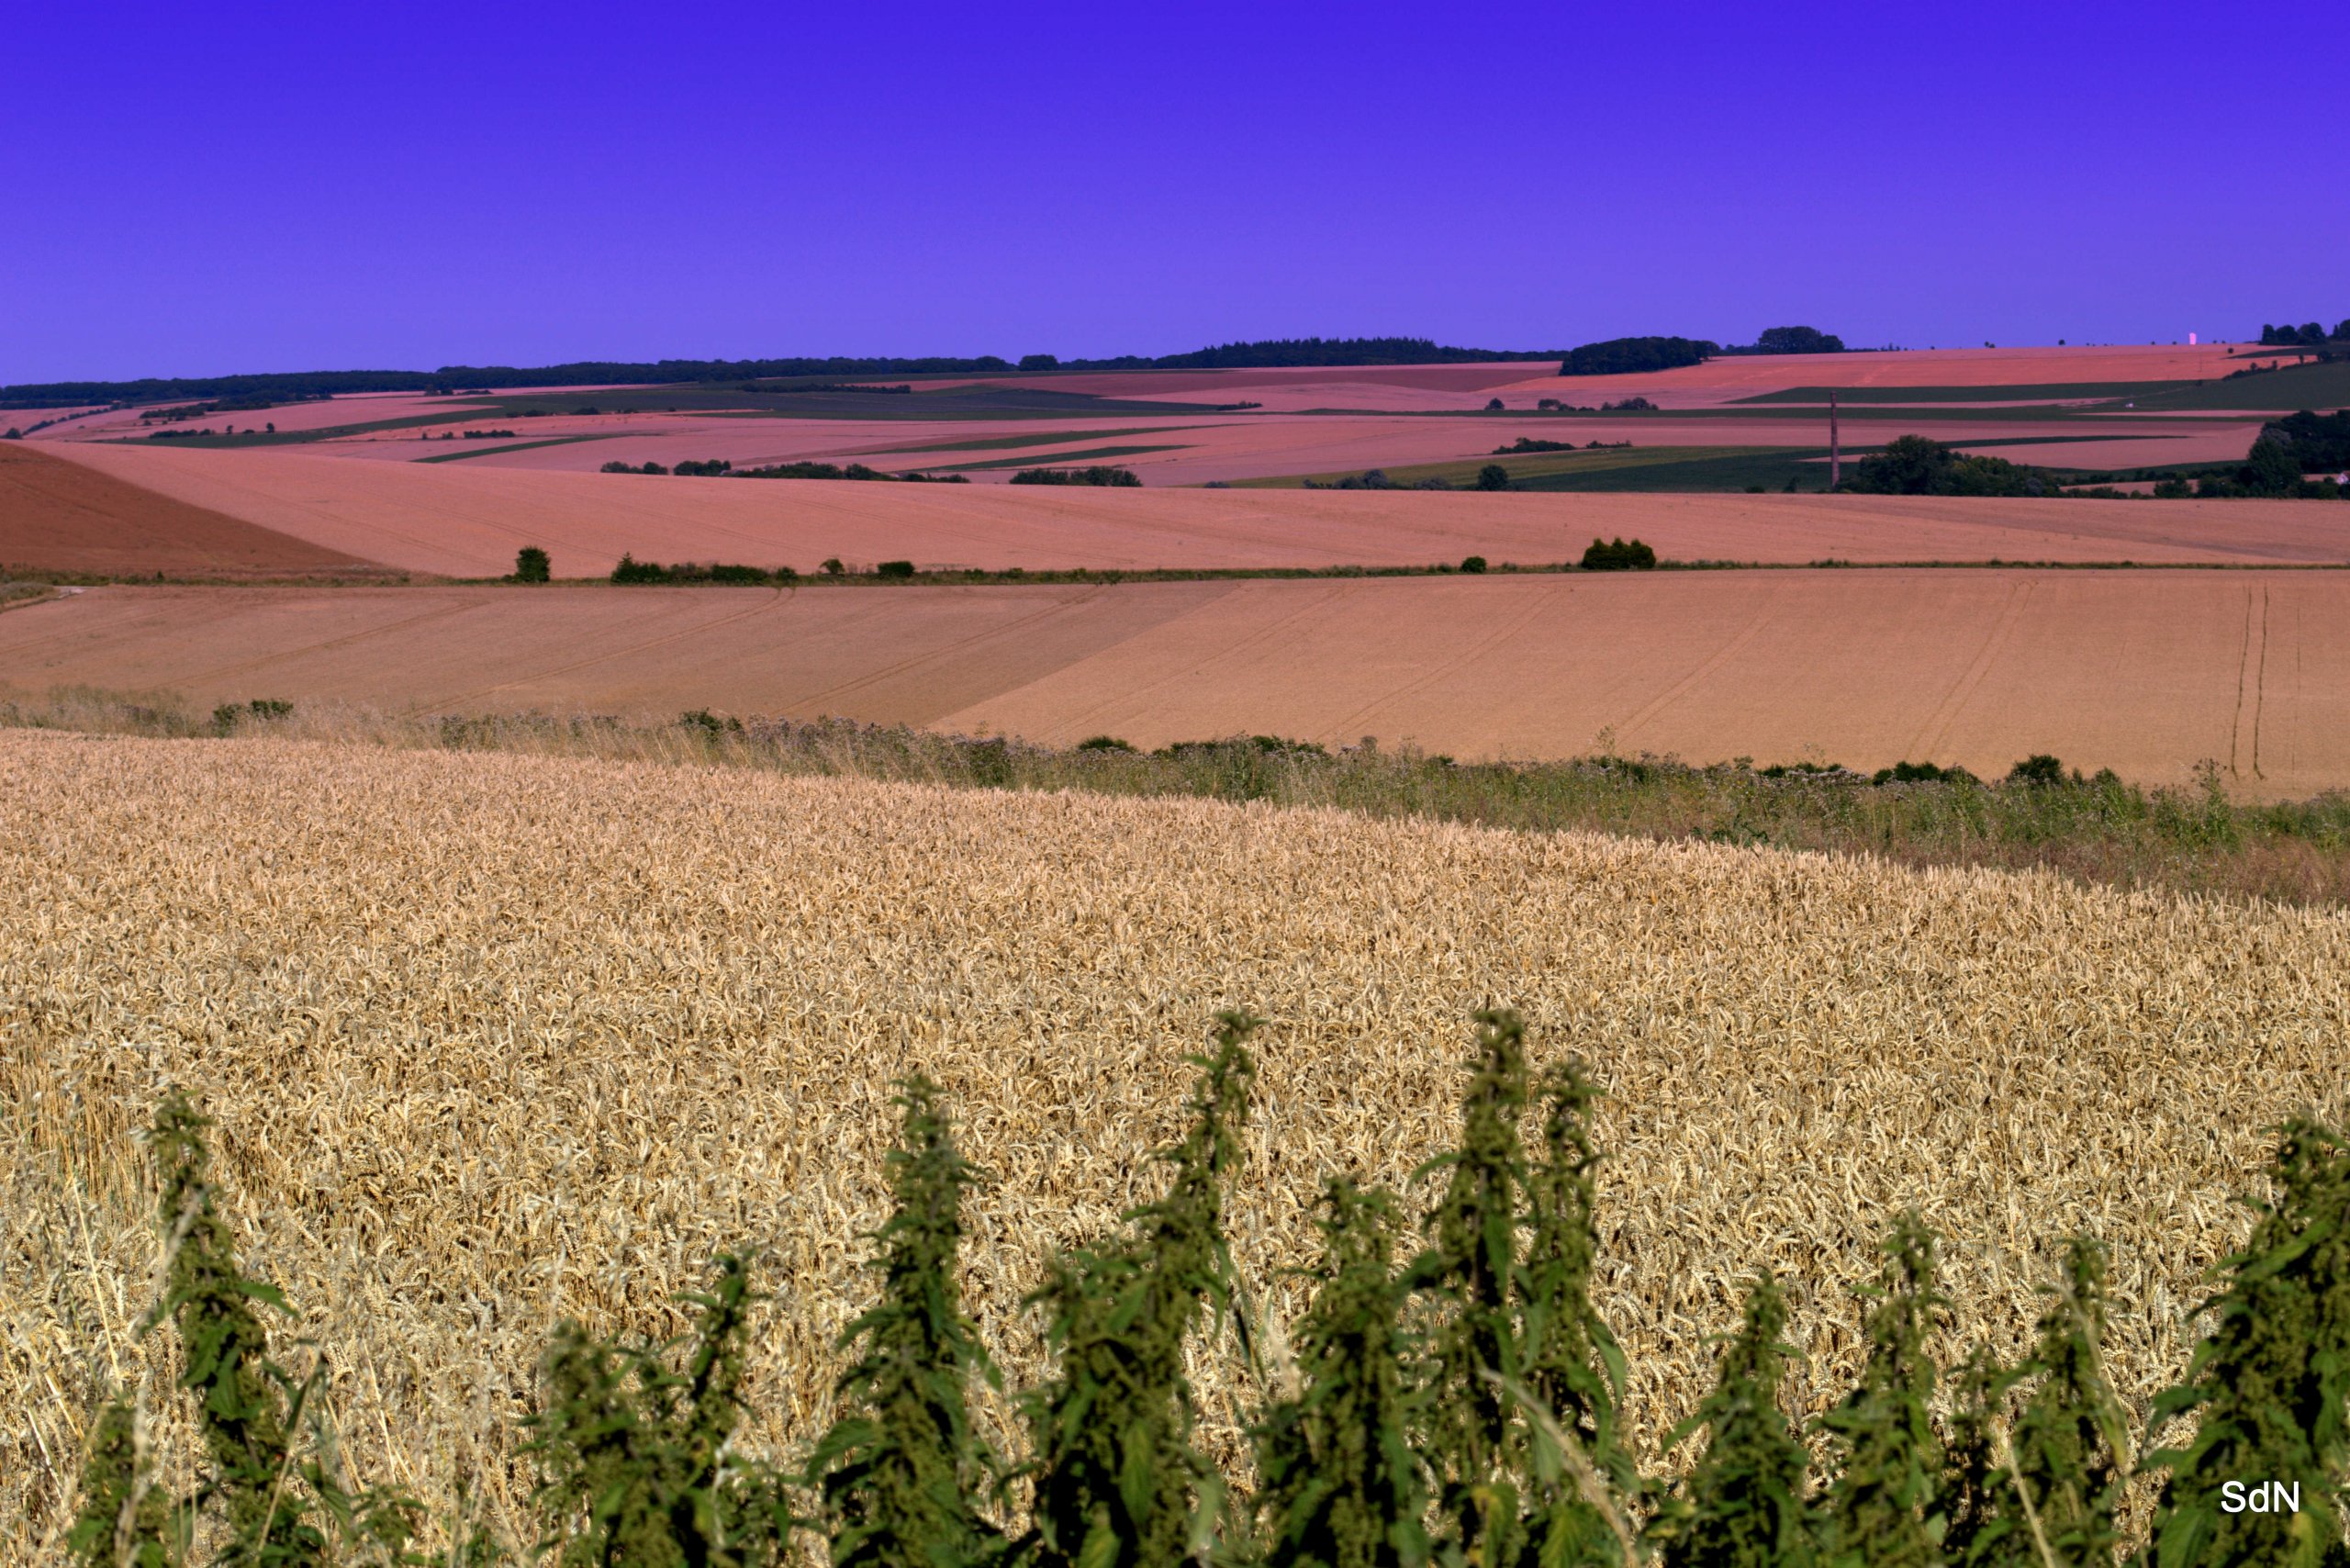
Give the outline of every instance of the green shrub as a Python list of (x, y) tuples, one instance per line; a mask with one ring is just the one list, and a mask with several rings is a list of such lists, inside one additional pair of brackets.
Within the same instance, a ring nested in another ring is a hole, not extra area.
[(517, 552), (515, 567), (510, 580), (520, 583), (545, 583), (551, 579), (551, 562), (547, 552), (539, 546), (523, 546)]
[(1458, 568), (1460, 572), (1468, 574), (1483, 574), (1489, 569), (1486, 558), (1481, 555), (1472, 554), (1464, 558)]
[(625, 552), (609, 577), (611, 583), (624, 585), (657, 583), (669, 581), (669, 573), (666, 567), (655, 562), (636, 562), (631, 554)]
[(1131, 744), (1118, 737), (1107, 734), (1098, 734), (1080, 741), (1074, 749), (1080, 752), (1114, 752), (1129, 754), (1136, 754), (1137, 749)]
[(212, 726), (217, 734), (227, 735), (241, 725), (251, 722), (265, 722), (285, 719), (293, 714), (294, 705), (289, 701), (280, 700), (254, 699), (243, 703), (221, 703), (212, 712)]
[(1511, 488), (1510, 477), (1506, 468), (1497, 464), (1488, 464), (1479, 469), (1475, 487), (1482, 491), (1502, 491)]
[(1130, 469), (1109, 465), (1093, 465), (1075, 468), (1058, 468), (1043, 467), (1020, 470), (1012, 476), (1010, 483), (1016, 485), (1048, 485), (1128, 487), (1140, 487), (1141, 481)]
[(1830, 1442), (1833, 1476), (1822, 1500), (1823, 1563), (1839, 1568), (1934, 1568), (1942, 1561), (1936, 1545), (1947, 1527), (1942, 1483), (1944, 1453), (1929, 1414), (1937, 1373), (1924, 1343), (1947, 1305), (1935, 1289), (1934, 1238), (1914, 1213), (1902, 1215), (1886, 1243), (1883, 1282), (1865, 1293), (1873, 1300), (1864, 1325), (1868, 1353), (1857, 1385), (1818, 1421)]
[(906, 580), (915, 577), (915, 568), (912, 560), (887, 560), (878, 563), (876, 568), (876, 576), (885, 579)]
[(677, 476), (721, 476), (730, 473), (733, 466), (730, 460), (721, 459), (688, 460), (677, 463), (672, 471)]
[(2004, 781), (2009, 784), (2034, 788), (2048, 788), (2062, 785), (2066, 781), (2065, 771), (2059, 758), (2050, 754), (2034, 754), (2012, 765)]

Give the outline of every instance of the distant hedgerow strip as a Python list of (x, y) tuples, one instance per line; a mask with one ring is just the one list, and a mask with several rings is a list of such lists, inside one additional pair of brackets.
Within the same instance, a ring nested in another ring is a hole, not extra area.
[[(1864, 1289), (1866, 1358), (1854, 1385), (1811, 1426), (1824, 1467), (1785, 1407), (1786, 1300), (1774, 1278), (1756, 1278), (1719, 1356), (1716, 1386), (1666, 1447), (1705, 1438), (1678, 1482), (1640, 1475), (1623, 1431), (1624, 1357), (1595, 1303), (1595, 1081), (1577, 1060), (1533, 1071), (1516, 1015), (1480, 1013), (1455, 1149), (1422, 1169), (1442, 1178), (1416, 1258), (1396, 1257), (1407, 1227), (1398, 1197), (1333, 1177), (1324, 1190), (1315, 1294), (1251, 1429), (1258, 1485), (1237, 1501), (1198, 1444), (1187, 1363), (1240, 1297), (1223, 1221), (1255, 1075), (1248, 1016), (1222, 1014), (1162, 1193), (1108, 1238), (1050, 1261), (1037, 1293), (1056, 1370), (1023, 1397), (1032, 1452), (1016, 1469), (990, 1450), (969, 1416), (971, 1383), (997, 1378), (958, 1294), (964, 1196), (984, 1178), (958, 1154), (938, 1086), (918, 1074), (901, 1085), (890, 1219), (869, 1238), (879, 1299), (844, 1333), (839, 1417), (798, 1467), (739, 1450), (755, 1294), (747, 1258), (721, 1256), (687, 1338), (659, 1346), (556, 1329), (525, 1448), (538, 1467), (536, 1559), (565, 1568), (770, 1568), (820, 1551), (834, 1568), (1157, 1568), (1259, 1562), (1270, 1568), (2119, 1568), (2132, 1479), (2163, 1483), (2136, 1564), (2148, 1568), (2335, 1568), (2350, 1560), (2340, 1506), (2350, 1461), (2350, 1143), (2306, 1118), (2280, 1128), (2274, 1187), (2244, 1251), (2227, 1260), (2187, 1379), (2155, 1405), (2154, 1426), (2195, 1420), (2141, 1464), (2103, 1365), (2106, 1260), (2096, 1241), (2074, 1238), (2028, 1355), (2006, 1367), (1979, 1348), (1947, 1376), (1930, 1349), (1943, 1314), (1934, 1235), (1914, 1212), (1894, 1221), (1878, 1284)], [(117, 1392), (91, 1417), (69, 1553), (84, 1568), (298, 1568), (344, 1562), (486, 1563), (516, 1549), (427, 1515), (408, 1495), (345, 1481), (314, 1398), (324, 1370), (288, 1371), (255, 1304), (291, 1316), (275, 1290), (242, 1272), (214, 1199), (204, 1119), (176, 1092), (162, 1103), (149, 1139), (162, 1189), (162, 1294), (147, 1324), (177, 1332), (204, 1461), (193, 1489), (169, 1487), (142, 1402)]]

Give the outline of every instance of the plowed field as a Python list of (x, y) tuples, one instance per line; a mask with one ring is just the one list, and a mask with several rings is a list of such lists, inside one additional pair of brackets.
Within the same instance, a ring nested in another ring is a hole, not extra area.
[(0, 442), (0, 572), (259, 577), (385, 575), (384, 569), (354, 554), (151, 490), (88, 465), (66, 461), (22, 442)]
[(955, 588), (219, 589), (106, 588), (0, 617), (0, 683), (28, 691), (61, 685), (176, 690), (204, 701), (264, 697), (426, 711), (597, 711), (669, 716), (687, 709), (907, 722), (1067, 743), (1106, 732), (1142, 745), (1257, 732), (1348, 745), (1366, 734), (1467, 757), (1553, 758), (1608, 747), (1717, 760), (1956, 763), (1994, 775), (2031, 751), (2150, 783), (2184, 783), (2210, 757), (2244, 794), (2301, 796), (2350, 784), (2350, 574), (1894, 569)]

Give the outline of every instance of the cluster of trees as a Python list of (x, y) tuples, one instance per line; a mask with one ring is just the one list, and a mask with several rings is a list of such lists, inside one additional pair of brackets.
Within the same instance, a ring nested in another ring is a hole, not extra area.
[(1845, 490), (1879, 494), (2000, 497), (2034, 497), (2061, 494), (2061, 488), (2036, 474), (1999, 457), (1962, 454), (1942, 442), (1912, 433), (1895, 439), (1880, 453), (1861, 459), (1851, 465), (1842, 484)]
[[(2247, 1245), (2220, 1266), (2207, 1331), (2181, 1381), (2154, 1403), (2145, 1452), (2105, 1371), (2109, 1264), (2097, 1240), (2071, 1238), (2023, 1352), (2009, 1363), (1981, 1346), (1947, 1367), (1932, 1349), (1951, 1325), (1937, 1237), (1913, 1211), (1895, 1217), (1861, 1305), (1862, 1364), (1847, 1391), (1811, 1422), (1788, 1414), (1788, 1291), (1767, 1271), (1746, 1281), (1737, 1327), (1719, 1340), (1714, 1388), (1665, 1442), (1689, 1458), (1677, 1480), (1642, 1473), (1628, 1428), (1628, 1361), (1605, 1315), (1594, 1114), (1602, 1091), (1580, 1058), (1536, 1067), (1514, 1014), (1483, 1012), (1466, 1066), (1455, 1148), (1427, 1164), (1431, 1203), (1332, 1176), (1318, 1204), (1312, 1298), (1285, 1346), (1270, 1341), (1229, 1249), (1226, 1208), (1257, 1089), (1249, 1017), (1222, 1014), (1158, 1194), (1097, 1242), (1046, 1259), (1035, 1296), (1051, 1365), (1016, 1401), (1029, 1452), (1013, 1465), (970, 1407), (975, 1389), (1002, 1382), (961, 1294), (968, 1195), (987, 1180), (957, 1149), (944, 1092), (920, 1074), (900, 1084), (889, 1220), (868, 1238), (875, 1304), (843, 1331), (834, 1422), (803, 1455), (759, 1457), (736, 1440), (746, 1421), (753, 1264), (722, 1254), (683, 1340), (655, 1345), (557, 1325), (525, 1425), (536, 1542), (483, 1540), (459, 1517), (442, 1562), (487, 1564), (519, 1550), (554, 1562), (761, 1568), (813, 1558), (840, 1567), (1169, 1568), (1188, 1562), (1284, 1568), (1407, 1568), (1443, 1563), (1573, 1568), (2110, 1568), (2130, 1535), (2132, 1484), (2156, 1481), (2143, 1560), (2168, 1568), (2329, 1568), (2347, 1553), (2340, 1512), (2350, 1445), (2350, 1153), (2337, 1131), (2301, 1116), (2286, 1123)], [(118, 1393), (93, 1416), (68, 1554), (85, 1568), (180, 1562), (202, 1516), (228, 1563), (421, 1562), (422, 1505), (352, 1474), (336, 1454), (330, 1405), (280, 1362), (261, 1307), (279, 1293), (243, 1271), (216, 1191), (203, 1117), (174, 1093), (149, 1134), (167, 1248), (150, 1332), (167, 1324), (188, 1350), (177, 1390), (206, 1446), (197, 1467), (169, 1462), (129, 1394)], [(1261, 1389), (1244, 1418), (1257, 1485), (1236, 1495), (1205, 1450), (1190, 1361), (1218, 1351), (1232, 1326)]]
[(1710, 341), (1665, 336), (1622, 338), (1584, 344), (1569, 351), (1562, 360), (1561, 375), (1583, 375), (1650, 373), (1697, 364), (1720, 353), (1719, 345)]
[(1450, 490), (1453, 487), (1449, 481), (1440, 476), (1427, 476), (1405, 485), (1394, 480), (1383, 469), (1372, 468), (1357, 475), (1345, 476), (1336, 480), (1323, 481), (1308, 478), (1302, 481), (1302, 487), (1311, 489), (1382, 489)]
[(1712, 341), (1664, 336), (1623, 338), (1584, 344), (1568, 352), (1561, 374), (1573, 375), (1653, 372), (1695, 364), (1709, 357), (1762, 354), (1824, 353), (1847, 352), (1841, 338), (1808, 326), (1782, 326), (1764, 330), (1751, 345), (1722, 345)]
[(1442, 345), (1426, 338), (1378, 337), (1331, 339), (1313, 337), (1231, 342), (1169, 355), (1060, 360), (1050, 354), (1028, 355), (1019, 363), (1022, 370), (1080, 369), (1158, 369), (1321, 367), (1379, 364), (1412, 364), (1539, 360), (1556, 357), (1558, 350), (1498, 351)]
[(601, 465), (602, 473), (657, 476), (673, 474), (683, 476), (721, 476), (758, 479), (805, 479), (893, 482), (969, 483), (963, 475), (935, 475), (916, 471), (899, 473), (883, 472), (857, 463), (841, 465), (817, 461), (801, 461), (736, 470), (728, 459), (681, 461), (672, 469), (652, 461), (634, 465), (617, 460)]
[(2322, 346), (2332, 342), (2350, 341), (2350, 318), (2345, 318), (2327, 332), (2319, 321), (2310, 321), (2298, 327), (2288, 324), (2277, 325), (2264, 323), (2259, 340), (2261, 346)]
[(1020, 470), (1009, 481), (1014, 485), (1081, 486), (1113, 487), (1138, 487), (1142, 483), (1131, 469), (1112, 465), (1092, 465), (1070, 468), (1042, 467)]
[(1520, 436), (1511, 444), (1494, 449), (1494, 455), (1502, 455), (1552, 452), (1627, 448), (1634, 444), (1629, 442), (1604, 442), (1595, 439), (1578, 446), (1576, 442), (1551, 441)]
[(1644, 570), (1655, 568), (1658, 563), (1654, 549), (1636, 538), (1628, 542), (1619, 537), (1605, 543), (1595, 537), (1583, 554), (1581, 564), (1583, 570)]

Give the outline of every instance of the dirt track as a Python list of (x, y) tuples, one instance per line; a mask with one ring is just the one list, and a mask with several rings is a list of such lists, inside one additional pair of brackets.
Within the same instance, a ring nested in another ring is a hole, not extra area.
[(0, 442), (0, 572), (107, 575), (151, 574), (235, 578), (384, 575), (384, 569), (353, 554), (141, 487), (99, 468), (64, 460), (21, 442)]
[(957, 588), (733, 589), (503, 588), (101, 588), (0, 620), (0, 685), (35, 691), (54, 685), (179, 690), (200, 701), (265, 697), (438, 711), (606, 711), (668, 716), (688, 708), (910, 722), (1066, 743), (1106, 732), (1143, 745), (1256, 731), (1349, 745), (1366, 734), (1467, 757), (1567, 756), (1606, 745), (1705, 759), (1830, 760), (1871, 768), (1907, 757), (1996, 772), (2035, 750), (2148, 782), (2183, 783), (2207, 756), (2244, 792), (2283, 797), (2350, 785), (2350, 573), (1799, 570), (1777, 572)]

